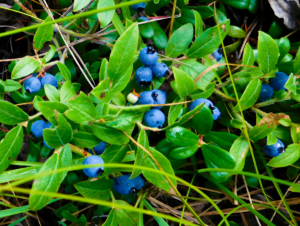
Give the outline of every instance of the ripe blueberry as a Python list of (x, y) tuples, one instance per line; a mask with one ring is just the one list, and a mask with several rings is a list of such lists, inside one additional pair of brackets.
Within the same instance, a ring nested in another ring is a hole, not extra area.
[(273, 88), (268, 84), (262, 84), (262, 86), (260, 94), (258, 100), (261, 101), (266, 101), (270, 99), (273, 95)]
[(146, 7), (146, 3), (142, 2), (143, 3), (139, 3), (134, 5), (129, 6), (135, 11), (138, 11), (139, 7), (140, 9), (144, 9)]
[[(83, 172), (89, 177), (95, 177), (99, 176), (103, 173), (104, 169), (104, 166), (100, 167), (95, 167), (87, 168), (83, 169)], [(98, 156), (94, 155), (88, 157), (83, 161), (83, 165), (96, 164), (104, 164), (104, 162), (102, 158)]]
[(284, 87), (286, 83), (288, 80), (289, 76), (282, 72), (277, 72), (275, 73), (276, 77), (275, 78), (271, 78), (270, 81), (270, 86), (272, 86), (274, 90), (278, 91), (279, 90), (287, 90)]
[(145, 21), (149, 21), (150, 20), (146, 17), (139, 17), (138, 19)]
[(151, 85), (152, 83), (152, 77), (153, 77), (151, 68), (147, 67), (141, 67), (137, 69), (135, 75), (137, 82), (141, 87), (147, 87)]
[(222, 50), (223, 49), (219, 48), (214, 52), (213, 51), (212, 55), (216, 60), (218, 63), (219, 59), (220, 61), (223, 56)]
[(39, 138), (43, 136), (43, 129), (45, 128), (46, 124), (46, 122), (42, 120), (37, 120), (39, 121), (35, 121), (31, 126), (31, 131), (34, 137), (35, 137)]
[(221, 113), (218, 108), (214, 106), (214, 105), (210, 100), (202, 98), (200, 98), (195, 100), (194, 100), (190, 106), (190, 110), (196, 109), (195, 108), (195, 107), (203, 103), (205, 103), (206, 106), (211, 110), (213, 118), (213, 120), (217, 120), (219, 117), (220, 119)]
[(40, 91), (41, 87), (41, 83), (39, 79), (35, 77), (31, 77), (27, 79), (26, 79), (24, 83), (24, 87), (27, 93), (38, 93), (36, 92)]
[(145, 124), (149, 127), (156, 128), (162, 128), (165, 121), (165, 116), (163, 112), (157, 109), (150, 109), (144, 116), (144, 120)]
[(164, 63), (157, 62), (156, 64), (152, 66), (152, 72), (154, 76), (159, 78), (164, 77), (169, 73), (169, 67)]
[(113, 188), (118, 192), (123, 195), (131, 194), (135, 194), (143, 187), (145, 183), (143, 179), (139, 176), (134, 178), (135, 179), (130, 179), (130, 176), (128, 175), (123, 175), (117, 178), (114, 178), (113, 182)]
[(142, 49), (139, 54), (139, 58), (142, 63), (147, 66), (151, 66), (155, 64), (158, 60), (158, 55), (156, 51), (150, 47), (146, 47)]
[[(166, 99), (167, 97), (166, 92), (159, 90), (158, 90), (154, 89), (156, 90), (152, 90), (152, 97), (154, 101), (154, 104), (164, 104), (166, 103)], [(163, 106), (162, 106), (157, 106), (152, 108), (159, 109), (163, 108)]]
[(50, 122), (46, 123), (44, 130), (45, 129), (51, 129), (49, 128), (53, 125), (51, 124), (53, 123)]
[(263, 148), (267, 155), (271, 156), (272, 157), (276, 157), (280, 155), (284, 152), (286, 151), (284, 149), (285, 147), (282, 141), (278, 139), (277, 138), (277, 142), (275, 144), (271, 145), (265, 145), (264, 148)]
[[(96, 154), (97, 155), (101, 155), (105, 150), (107, 143), (103, 141), (101, 143), (93, 148)], [(93, 154), (92, 150), (90, 149), (87, 151), (92, 154)]]
[(154, 100), (152, 96), (153, 91), (145, 91), (141, 93), (140, 92), (140, 96), (138, 100), (138, 104), (145, 104), (143, 105), (150, 104), (154, 104)]
[(43, 89), (45, 85), (45, 84), (49, 84), (55, 87), (57, 87), (57, 83), (58, 83), (56, 78), (54, 78), (56, 77), (52, 75), (47, 73), (42, 79), (41, 82)]

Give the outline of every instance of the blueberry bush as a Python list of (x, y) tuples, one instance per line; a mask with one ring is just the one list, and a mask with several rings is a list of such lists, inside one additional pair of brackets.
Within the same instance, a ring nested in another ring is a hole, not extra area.
[(6, 225), (102, 225), (106, 226), (179, 225), (297, 225), (300, 186), (298, 182), (300, 163), (300, 88), (299, 84), (300, 60), (299, 43), (294, 31), (286, 30), (282, 21), (274, 16), (267, 1), (251, 0), (197, 0), (145, 0), (124, 1), (102, 0), (84, 0), (30, 1), (14, 0), (12, 5), (0, 4), (0, 12), (12, 13), (20, 28), (1, 30), (2, 49), (6, 39), (15, 42), (27, 40), (25, 45), (19, 45), (14, 58), (2, 57), (3, 72), (0, 81), (0, 217)]

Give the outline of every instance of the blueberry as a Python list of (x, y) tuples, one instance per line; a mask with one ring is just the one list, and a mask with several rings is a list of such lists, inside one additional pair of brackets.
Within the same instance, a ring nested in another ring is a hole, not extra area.
[(137, 103), (139, 104), (143, 104), (145, 105), (150, 104), (154, 104), (154, 100), (152, 96), (153, 91), (145, 91), (141, 93), (140, 92), (140, 96)]
[(165, 121), (165, 116), (163, 112), (157, 109), (150, 109), (144, 116), (144, 120), (145, 124), (149, 127), (156, 128), (162, 128)]
[[(152, 90), (152, 97), (154, 101), (154, 104), (164, 104), (166, 103), (166, 99), (167, 97), (166, 92), (159, 90)], [(163, 108), (163, 106), (162, 106), (157, 106), (152, 108), (159, 109)]]
[(280, 155), (284, 152), (286, 151), (284, 149), (285, 147), (282, 141), (278, 139), (277, 138), (277, 142), (275, 144), (271, 145), (266, 145), (264, 146), (264, 150), (266, 153), (268, 155), (272, 157), (276, 157)]
[(262, 84), (262, 86), (260, 94), (258, 100), (261, 101), (266, 101), (270, 99), (273, 95), (273, 88), (268, 84)]
[(147, 87), (151, 85), (152, 83), (152, 79), (153, 75), (152, 74), (152, 70), (148, 67), (141, 67), (137, 69), (135, 75), (137, 82), (141, 87)]
[(194, 100), (190, 106), (190, 110), (196, 109), (195, 108), (195, 107), (203, 103), (205, 103), (206, 106), (211, 110), (213, 118), (213, 120), (217, 120), (219, 117), (220, 119), (221, 113), (218, 108), (214, 106), (214, 105), (210, 100), (202, 98), (200, 98), (195, 100)]
[(45, 125), (45, 129), (51, 129), (49, 128), (53, 125), (51, 124), (53, 123), (49, 122)]
[(213, 51), (212, 55), (216, 60), (218, 63), (219, 59), (220, 61), (223, 56), (222, 50), (223, 49), (219, 48), (214, 52)]
[[(100, 167), (95, 167), (87, 168), (83, 169), (83, 172), (89, 177), (93, 177), (93, 178), (101, 175), (102, 174), (104, 170), (104, 166)], [(104, 162), (102, 158), (98, 156), (94, 155), (88, 157), (83, 161), (83, 165), (96, 164), (104, 164)]]
[(143, 179), (139, 176), (135, 177), (134, 179), (130, 179), (130, 176), (128, 175), (123, 175), (117, 178), (114, 178), (113, 182), (113, 188), (118, 192), (123, 195), (134, 194), (135, 194), (143, 187), (145, 183)]
[(40, 91), (41, 87), (41, 83), (38, 78), (34, 77), (29, 77), (31, 78), (26, 79), (24, 83), (24, 87), (27, 93), (38, 93), (36, 92)]
[[(32, 77), (36, 77), (40, 74), (38, 73), (34, 73), (33, 72)], [(41, 81), (42, 79), (41, 75), (40, 77), (37, 78)]]
[(138, 11), (139, 8), (144, 9), (146, 7), (146, 3), (142, 2), (143, 3), (139, 3), (134, 5), (129, 6), (135, 11)]
[(52, 150), (55, 148), (50, 147), (46, 142), (44, 138), (43, 137), (43, 142), (46, 147)]
[(280, 90), (287, 90), (284, 87), (286, 83), (288, 80), (289, 76), (282, 72), (277, 72), (275, 73), (276, 77), (275, 78), (271, 78), (270, 81), (270, 86), (274, 88), (273, 89), (277, 91)]
[(139, 58), (142, 63), (147, 66), (151, 66), (155, 64), (158, 60), (158, 55), (156, 51), (150, 47), (146, 47), (142, 49), (139, 54)]
[[(101, 155), (105, 150), (107, 143), (103, 141), (101, 143), (93, 148), (96, 154), (97, 155)], [(93, 154), (92, 150), (90, 149), (87, 151), (92, 154)]]
[(150, 20), (146, 17), (140, 17), (137, 19), (145, 21), (149, 21)]
[(41, 82), (43, 89), (45, 85), (45, 84), (49, 84), (55, 87), (57, 87), (57, 85), (58, 83), (56, 78), (54, 78), (56, 77), (50, 74), (46, 74), (42, 79)]
[(169, 72), (169, 67), (164, 63), (157, 62), (156, 64), (152, 66), (152, 72), (154, 76), (158, 78), (165, 77)]
[(34, 137), (35, 137), (39, 138), (43, 136), (43, 129), (45, 128), (46, 124), (46, 122), (42, 120), (37, 120), (39, 121), (35, 121), (31, 126), (31, 131)]

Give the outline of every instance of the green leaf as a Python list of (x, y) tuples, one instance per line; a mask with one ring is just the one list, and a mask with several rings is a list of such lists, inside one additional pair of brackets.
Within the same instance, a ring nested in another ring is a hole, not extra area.
[(275, 68), (278, 60), (279, 54), (279, 50), (277, 44), (271, 36), (261, 31), (259, 31), (258, 46), (258, 62), (260, 66), (263, 73), (267, 74)]
[(112, 83), (111, 88), (111, 94), (117, 93), (123, 90), (127, 85), (129, 81), (130, 77), (126, 76), (130, 67), (133, 63), (137, 52), (138, 36), (139, 36), (137, 23), (134, 23), (119, 37), (112, 50), (110, 56), (109, 64), (107, 73), (110, 78)]
[(220, 147), (228, 151), (230, 150), (232, 145), (238, 137), (237, 135), (226, 132), (222, 132), (212, 131), (207, 134), (206, 133), (205, 139), (206, 137), (208, 138), (215, 143)]
[(262, 139), (266, 137), (269, 134), (273, 132), (276, 128), (276, 126), (272, 126), (272, 127), (267, 124), (264, 124), (260, 126), (257, 125), (252, 128), (249, 134), (250, 139), (254, 141), (252, 142), (257, 142), (257, 141)]
[(5, 82), (5, 83), (1, 80), (0, 79), (0, 83), (4, 85), (4, 92), (12, 92), (17, 90), (23, 87), (22, 86), (20, 83), (19, 83), (13, 80), (9, 79), (8, 78)]
[[(138, 213), (130, 210), (126, 210), (121, 208), (117, 208), (115, 209), (118, 223), (118, 225), (135, 226), (137, 225), (138, 219)], [(119, 204), (126, 206), (130, 206), (129, 204), (124, 201), (119, 200), (115, 201)]]
[(82, 196), (88, 198), (103, 200), (107, 200), (110, 196), (110, 192), (109, 191), (111, 190), (113, 186), (113, 182), (111, 179), (101, 178), (101, 179), (94, 181), (85, 181), (75, 184), (75, 187)]
[[(145, 165), (143, 166), (150, 168), (158, 170), (160, 170), (157, 164), (158, 163), (163, 170), (163, 171), (172, 175), (175, 175), (172, 167), (168, 159), (162, 154), (156, 150), (152, 148), (151, 147), (149, 151), (155, 160), (155, 162), (149, 155), (147, 161), (145, 161)], [(143, 170), (143, 174), (147, 180), (155, 185), (160, 188), (168, 192), (170, 191), (171, 187), (167, 179), (164, 175), (160, 174), (156, 174), (152, 172), (145, 170)], [(169, 178), (173, 184), (175, 187), (176, 185), (176, 180), (172, 178)]]
[[(38, 162), (40, 154), (40, 144), (42, 143), (38, 143), (36, 144), (31, 140), (30, 139), (29, 147), (30, 151), (28, 155), (27, 160), (29, 162)], [(28, 130), (28, 127), (27, 128)]]
[(20, 78), (25, 77), (30, 74), (40, 69), (40, 65), (38, 61), (38, 60), (31, 58), (27, 56), (23, 58), (17, 63), (12, 72), (11, 78), (13, 79), (17, 79)]
[(229, 28), (228, 35), (229, 36), (235, 38), (245, 38), (246, 36), (246, 32), (242, 29), (236, 26), (231, 25)]
[(247, 140), (244, 136), (241, 136), (234, 142), (229, 152), (232, 155), (236, 162), (236, 166), (235, 166), (234, 170), (237, 170), (242, 171), (244, 167), (245, 163), (245, 162), (249, 148), (249, 144)]
[(69, 108), (66, 105), (59, 102), (58, 102), (41, 101), (37, 102), (37, 105), (40, 110), (43, 114), (43, 116), (47, 118), (48, 119), (54, 116), (56, 111), (60, 113), (64, 113)]
[(110, 78), (104, 78), (91, 92), (91, 94), (101, 101), (102, 102), (109, 103), (111, 99), (111, 95), (109, 87), (110, 87)]
[(75, 223), (79, 222), (78, 221), (77, 217), (73, 215), (73, 214), (66, 210), (63, 210), (62, 213), (63, 218), (64, 218), (69, 221)]
[[(50, 41), (52, 40), (53, 34), (53, 28), (52, 24), (50, 24), (48, 25), (42, 26), (37, 29), (37, 31), (34, 36), (33, 45), (35, 49), (40, 50), (42, 49), (45, 42)], [(52, 21), (50, 17), (48, 16), (43, 23), (48, 23), (46, 22)]]
[[(70, 166), (72, 162), (72, 152), (71, 148), (69, 144), (65, 144), (67, 145), (64, 145), (62, 149), (61, 149), (59, 154), (62, 161), (62, 166), (65, 168)], [(69, 171), (64, 171), (63, 174), (63, 178), (65, 178), (68, 172)]]
[[(241, 64), (246, 65), (253, 66), (254, 64), (254, 53), (252, 48), (250, 44), (248, 43), (247, 42), (245, 49), (244, 48), (243, 63)], [(250, 68), (244, 67), (248, 69)]]
[[(99, 19), (101, 28), (103, 28), (107, 26), (111, 21), (114, 15), (115, 10), (113, 8), (112, 10), (108, 10), (101, 12), (97, 14), (98, 18)], [(115, 4), (113, 0), (99, 0), (98, 2), (97, 9), (102, 9), (107, 7), (114, 6)]]
[(17, 225), (28, 217), (29, 216), (25, 216), (21, 218), (8, 225), (9, 226), (16, 226)]
[(26, 121), (30, 118), (28, 116), (23, 110), (9, 102), (0, 100), (0, 107), (1, 105), (0, 112), (0, 123), (2, 123), (8, 125), (15, 125)]
[(284, 86), (287, 90), (291, 91), (294, 95), (297, 95), (297, 86), (296, 88), (297, 84), (296, 77), (295, 78), (293, 74), (290, 74), (289, 78), (285, 85)]
[(116, 211), (115, 209), (111, 209), (110, 213), (109, 213), (108, 217), (105, 222), (102, 226), (117, 226), (117, 218)]
[(200, 112), (195, 115), (192, 119), (193, 125), (194, 123), (195, 128), (199, 134), (204, 135), (210, 132), (212, 128), (214, 122), (211, 110), (206, 106), (204, 105)]
[[(178, 105), (174, 105), (170, 106), (168, 118), (168, 124), (170, 125), (174, 123), (177, 119), (180, 114), (181, 111), (183, 107), (183, 104), (176, 104)], [(177, 97), (173, 102), (174, 103), (184, 102), (184, 98)]]
[(82, 148), (92, 148), (98, 145), (101, 141), (100, 139), (99, 139), (93, 134), (85, 132), (77, 132), (73, 134), (73, 138), (72, 141), (74, 144), (75, 145)]
[(68, 100), (67, 104), (69, 108), (70, 109), (65, 112), (66, 117), (67, 117), (71, 120), (79, 124), (87, 124), (94, 121), (96, 116), (96, 109), (93, 103), (90, 99), (85, 93), (81, 92), (80, 93), (75, 99)]
[(160, 50), (164, 50), (166, 48), (168, 41), (168, 39), (166, 34), (159, 24), (155, 21), (154, 21), (150, 23), (154, 30), (154, 35), (153, 39), (155, 47)]
[(125, 144), (129, 142), (129, 138), (125, 136), (122, 132), (113, 128), (106, 126), (101, 123), (94, 123), (91, 127), (92, 130), (95, 135), (100, 139), (108, 143), (117, 145), (121, 145)]
[(272, 133), (271, 133), (267, 135), (267, 145), (272, 145), (276, 143), (277, 141), (277, 140), (276, 136)]
[(281, 62), (284, 57), (286, 56), (290, 49), (290, 42), (288, 38), (284, 37), (283, 37), (281, 38), (280, 39), (278, 45), (280, 55), (279, 56), (278, 62)]
[[(209, 28), (202, 33), (194, 42), (191, 46), (187, 54), (188, 59), (189, 58), (200, 58), (212, 53), (220, 46), (221, 42), (219, 31), (217, 26), (213, 26), (215, 27)], [(230, 21), (228, 20), (223, 23), (219, 24), (222, 37), (223, 40), (227, 34), (229, 29)]]
[[(128, 150), (129, 152), (129, 146), (127, 145), (123, 146), (115, 145), (111, 145), (105, 150), (102, 156), (103, 159), (106, 164), (113, 163), (121, 163), (125, 156), (127, 152)], [(103, 176), (110, 174), (110, 173), (115, 171), (115, 169), (111, 168), (105, 168)]]
[[(146, 162), (144, 161), (147, 161), (149, 156), (141, 147), (137, 146), (137, 150), (136, 157), (134, 165), (137, 166), (144, 166)], [(146, 131), (142, 129), (139, 134), (137, 142), (147, 150), (149, 150), (149, 142), (148, 137)], [(136, 177), (142, 173), (142, 170), (136, 169), (134, 168), (132, 172), (131, 179)]]
[(90, 1), (91, 0), (74, 0), (74, 7), (73, 11), (76, 12), (82, 9), (88, 5)]
[(293, 65), (293, 71), (295, 75), (300, 75), (300, 45), (296, 55)]
[(253, 78), (247, 86), (238, 104), (235, 106), (234, 111), (238, 111), (240, 110), (239, 103), (241, 107), (242, 112), (243, 111), (253, 106), (256, 102), (257, 101), (260, 94), (261, 90), (262, 83), (260, 79), (256, 78)]
[(202, 34), (203, 30), (203, 21), (201, 16), (199, 12), (195, 10), (193, 10), (195, 17), (195, 34), (196, 38), (200, 36)]
[(107, 78), (108, 75), (107, 74), (108, 65), (109, 63), (107, 59), (105, 58), (104, 58), (101, 63), (101, 65), (99, 73), (99, 80), (100, 82), (106, 78)]
[(250, 1), (251, 0), (221, 0), (222, 3), (226, 4), (235, 8), (242, 9), (247, 9), (249, 7)]
[(277, 157), (273, 157), (268, 163), (269, 166), (274, 167), (285, 167), (290, 165), (296, 162), (300, 157), (300, 145), (298, 144), (292, 144), (288, 146), (282, 154)]
[(0, 172), (2, 172), (8, 168), (11, 162), (15, 160), (15, 159), (18, 155), (22, 147), (23, 139), (23, 130), (22, 126), (17, 126), (8, 132), (3, 140), (1, 141), (0, 146), (0, 157), (1, 155), (0, 164)]
[(61, 73), (63, 77), (66, 81), (71, 81), (72, 77), (70, 71), (67, 67), (67, 66), (59, 62), (57, 64)]
[[(63, 172), (58, 172), (60, 173), (53, 173), (49, 175), (45, 176), (43, 176), (34, 182), (31, 191), (29, 199), (29, 209), (34, 211), (42, 209), (53, 197), (41, 194), (37, 194), (36, 192), (57, 192), (63, 178)], [(54, 153), (51, 157), (47, 159), (47, 160), (40, 169), (39, 174), (45, 173), (50, 171), (54, 171), (59, 169), (63, 167), (63, 163), (60, 155)]]
[(179, 126), (176, 127), (171, 129), (166, 132), (166, 136), (169, 141), (176, 145), (180, 147), (191, 146), (197, 145), (199, 141), (199, 139), (197, 135), (189, 130), (183, 127)]
[(71, 82), (72, 81), (66, 81), (61, 88), (60, 93), (60, 98), (62, 103), (65, 103), (76, 95), (75, 89), (74, 88)]
[(63, 115), (59, 113), (57, 113), (56, 117), (58, 124), (58, 126), (55, 126), (55, 129), (44, 129), (43, 132), (43, 136), (45, 140), (49, 147), (56, 148), (57, 148), (65, 144), (66, 144), (72, 140), (72, 136), (73, 134), (71, 125), (69, 123)]
[(193, 25), (190, 23), (188, 23), (184, 25), (176, 30), (172, 35), (168, 42), (165, 52), (166, 56), (173, 58), (175, 58), (182, 54), (188, 47), (190, 44), (193, 38)]
[(55, 102), (59, 102), (60, 100), (60, 92), (53, 86), (49, 84), (45, 84), (44, 89), (45, 89), (45, 93), (47, 97), (49, 100), (50, 101)]
[(115, 93), (111, 98), (113, 103), (116, 105), (121, 106), (125, 106), (126, 102), (126, 100), (124, 96), (120, 91), (119, 93)]
[(49, 62), (53, 57), (55, 55), (56, 51), (56, 47), (52, 45), (48, 45), (50, 46), (50, 50), (48, 50), (48, 51), (44, 57), (43, 56), (42, 62), (45, 63)]
[(171, 151), (170, 156), (175, 159), (185, 159), (190, 157), (195, 154), (199, 147), (200, 147), (199, 145), (195, 145), (195, 146), (182, 147), (176, 148)]
[(187, 74), (183, 71), (175, 67), (173, 67), (173, 71), (175, 79), (176, 85), (177, 85), (178, 93), (180, 97), (184, 98), (191, 94), (193, 92), (194, 88), (194, 82), (192, 78)]

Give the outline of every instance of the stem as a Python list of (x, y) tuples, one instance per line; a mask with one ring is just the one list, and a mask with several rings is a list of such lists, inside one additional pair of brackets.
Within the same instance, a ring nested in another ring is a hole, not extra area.
[(281, 100), (276, 99), (272, 99), (264, 102), (259, 103), (255, 105), (254, 106), (258, 108), (261, 107), (263, 107), (271, 105), (277, 102), (281, 102), (286, 100), (290, 100), (291, 99), (290, 96), (287, 97)]
[(218, 89), (216, 88), (215, 87), (214, 92), (215, 94), (219, 96), (228, 101), (233, 102), (237, 102), (237, 100), (235, 98), (231, 97), (230, 96), (223, 93)]
[(86, 156), (90, 156), (93, 155), (89, 153), (85, 151), (85, 150), (78, 147), (74, 145), (70, 144), (69, 144), (71, 148), (72, 152), (73, 152), (81, 156), (88, 157)]
[(28, 121), (43, 115), (42, 112), (38, 112), (38, 113), (32, 116), (30, 116)]
[(178, 0), (174, 0), (173, 4), (172, 15), (170, 25), (169, 36), (169, 40), (172, 34), (174, 20), (175, 16), (175, 12), (177, 1)]

